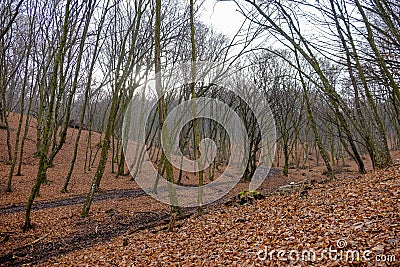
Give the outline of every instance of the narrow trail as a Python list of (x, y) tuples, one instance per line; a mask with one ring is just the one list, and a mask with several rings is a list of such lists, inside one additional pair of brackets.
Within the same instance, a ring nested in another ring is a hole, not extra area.
[[(32, 207), (32, 211), (53, 208), (69, 206), (80, 204), (82, 204), (86, 201), (87, 194), (82, 194), (74, 196), (65, 198), (61, 198), (53, 200), (35, 201)], [(121, 189), (105, 190), (101, 190), (95, 194), (93, 202), (115, 199), (126, 198), (134, 198), (141, 197), (147, 194), (140, 188), (135, 189)], [(4, 214), (24, 212), (25, 211), (26, 203), (20, 203), (18, 204), (14, 204), (4, 207), (0, 207), (0, 215)], [(271, 168), (268, 177), (273, 177), (278, 175), (279, 171), (275, 168)]]
[[(33, 207), (32, 205), (32, 210), (40, 210), (44, 209), (61, 207), (70, 206), (78, 204), (83, 204), (85, 201), (87, 196), (86, 194), (82, 194), (76, 196), (45, 201), (35, 201)], [(93, 201), (99, 201), (122, 198), (134, 198), (146, 195), (144, 191), (140, 189), (119, 189), (103, 191), (98, 192), (95, 196)], [(10, 213), (17, 213), (25, 211), (26, 203), (20, 203), (4, 207), (0, 207), (0, 215)]]

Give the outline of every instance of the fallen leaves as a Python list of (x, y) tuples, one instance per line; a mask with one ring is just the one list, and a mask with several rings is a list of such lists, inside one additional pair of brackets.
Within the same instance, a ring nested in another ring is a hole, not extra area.
[[(310, 190), (307, 199), (302, 199), (296, 194), (280, 196), (273, 195), (249, 205), (225, 207), (212, 213), (208, 213), (200, 217), (194, 216), (185, 219), (182, 226), (173, 232), (160, 231), (156, 233), (146, 230), (116, 239), (109, 242), (69, 254), (57, 259), (52, 259), (42, 264), (66, 264), (110, 265), (111, 261), (120, 266), (285, 266), (290, 264), (294, 266), (349, 266), (345, 258), (332, 259), (327, 257), (316, 261), (288, 261), (288, 252), (310, 250), (320, 253), (324, 250), (342, 251), (342, 255), (367, 251), (369, 262), (360, 256), (353, 261), (350, 266), (398, 266), (400, 259), (400, 225), (398, 189), (400, 185), (400, 175), (388, 180), (383, 184), (378, 181), (393, 173), (393, 169), (368, 175), (359, 179), (346, 179), (326, 184)], [(257, 258), (257, 252), (265, 249), (269, 252), (273, 251), (273, 261), (268, 257), (263, 261)], [(374, 255), (384, 255), (387, 262), (377, 262)], [(286, 251), (282, 261), (278, 256), (278, 250)], [(337, 246), (340, 239), (346, 245), (342, 248)], [(123, 240), (129, 240), (128, 244), (121, 246)], [(396, 257), (396, 262), (387, 255)], [(88, 258), (84, 255), (94, 255)]]

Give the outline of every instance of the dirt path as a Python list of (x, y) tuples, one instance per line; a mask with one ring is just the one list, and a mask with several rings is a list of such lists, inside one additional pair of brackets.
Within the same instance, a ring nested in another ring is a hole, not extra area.
[[(40, 201), (36, 201), (32, 207), (32, 211), (53, 208), (69, 206), (80, 204), (83, 204), (85, 201), (87, 196), (86, 194), (82, 194), (71, 197), (55, 199), (55, 200)], [(106, 190), (102, 190), (94, 195), (94, 202), (108, 200), (123, 198), (135, 198), (146, 195), (146, 194), (142, 189), (138, 188), (139, 189), (122, 189)], [(26, 203), (20, 203), (2, 207), (0, 207), (0, 215), (4, 214), (13, 213), (17, 213), (25, 211)], [(269, 177), (278, 175), (279, 171), (275, 168), (272, 168), (268, 175)]]
[[(86, 194), (82, 194), (76, 196), (47, 201), (35, 201), (34, 205), (32, 206), (32, 210), (39, 210), (44, 209), (61, 207), (74, 205), (79, 204), (83, 204), (85, 201), (87, 196)], [(145, 192), (141, 189), (117, 189), (115, 190), (111, 190), (101, 191), (95, 195), (94, 200), (95, 202), (98, 201), (108, 200), (122, 198), (134, 198), (144, 196)], [(23, 212), (25, 209), (26, 203), (19, 203), (21, 204), (12, 205), (4, 207), (0, 207), (0, 214), (14, 213)]]

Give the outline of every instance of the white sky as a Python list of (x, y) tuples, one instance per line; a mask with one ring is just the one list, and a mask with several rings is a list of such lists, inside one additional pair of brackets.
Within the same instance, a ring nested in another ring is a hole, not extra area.
[[(226, 0), (205, 0), (200, 11), (200, 20), (218, 32), (222, 33), (227, 36), (231, 41), (236, 34), (237, 34), (244, 21), (246, 20), (244, 16), (239, 12), (239, 8), (234, 1)], [(270, 34), (260, 34), (259, 37), (250, 44), (249, 48), (255, 48), (261, 46), (272, 46), (282, 47), (282, 45), (273, 38), (268, 37), (266, 36)], [(233, 51), (239, 52), (243, 46), (239, 45), (234, 48)], [(248, 20), (243, 30), (246, 31), (249, 24)], [(238, 41), (244, 41), (242, 36), (235, 40)]]
[[(215, 30), (224, 34), (231, 39), (232, 39), (239, 29), (245, 19), (243, 15), (238, 10), (238, 8), (234, 1), (226, 0), (203, 0), (204, 2), (200, 11), (200, 20), (215, 29)], [(330, 34), (328, 29), (322, 25), (318, 25), (313, 24), (302, 16), (297, 17), (301, 22), (301, 31), (303, 36), (312, 38), (316, 43), (317, 39), (330, 43)], [(261, 44), (264, 46), (271, 46), (279, 48), (286, 48), (278, 40), (265, 32), (265, 34), (261, 34), (258, 39), (253, 41), (251, 47), (257, 47)], [(321, 18), (319, 10), (305, 6), (301, 6), (304, 11), (312, 13), (315, 16)], [(279, 39), (286, 43), (287, 41), (282, 38)], [(249, 10), (253, 10), (251, 6), (248, 6)], [(241, 4), (247, 5), (242, 2)]]
[(204, 0), (203, 7), (201, 11), (202, 16), (199, 18), (205, 23), (213, 27), (217, 31), (222, 33), (226, 35), (231, 39), (237, 32), (245, 18), (237, 11), (237, 5), (232, 1)]

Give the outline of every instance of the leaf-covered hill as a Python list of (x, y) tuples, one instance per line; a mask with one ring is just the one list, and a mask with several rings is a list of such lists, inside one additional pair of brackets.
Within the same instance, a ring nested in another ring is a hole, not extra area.
[(272, 195), (248, 205), (224, 207), (200, 217), (194, 216), (178, 222), (173, 232), (168, 232), (163, 229), (151, 229), (124, 235), (104, 244), (97, 245), (62, 257), (49, 260), (43, 266), (51, 264), (101, 266), (259, 266), (400, 266), (400, 166), (363, 176), (348, 176), (342, 179), (325, 184), (316, 184), (305, 193), (294, 192), (284, 195)]

